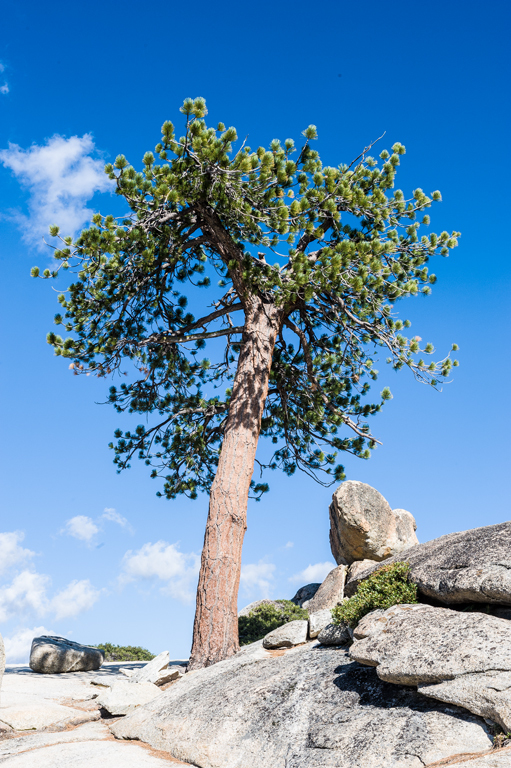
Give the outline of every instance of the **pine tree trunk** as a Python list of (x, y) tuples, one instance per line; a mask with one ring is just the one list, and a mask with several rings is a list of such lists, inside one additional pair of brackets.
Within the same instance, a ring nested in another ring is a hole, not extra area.
[(245, 311), (245, 325), (229, 411), (217, 472), (211, 489), (209, 510), (201, 561), (191, 657), (188, 669), (196, 669), (211, 665), (237, 653), (239, 649), (237, 611), (237, 600), (240, 576), (242, 546), (245, 532), (249, 489), (253, 473), (262, 415), (267, 394), (270, 368), (279, 322), (279, 313), (276, 307), (254, 298)]

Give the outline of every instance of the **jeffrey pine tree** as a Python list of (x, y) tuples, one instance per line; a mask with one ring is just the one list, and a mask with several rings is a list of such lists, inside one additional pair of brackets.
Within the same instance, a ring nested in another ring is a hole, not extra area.
[[(207, 127), (205, 99), (197, 98), (183, 102), (184, 135), (177, 139), (172, 122), (164, 122), (161, 142), (143, 157), (143, 171), (136, 171), (121, 154), (105, 170), (128, 207), (123, 217), (97, 214), (74, 242), (52, 226), (49, 232), (61, 240), (54, 253), (59, 267), (40, 276), (56, 277), (60, 269), (75, 269), (77, 278), (59, 298), (63, 311), (54, 320), (73, 336), (64, 339), (52, 331), (47, 337), (56, 354), (72, 359), (74, 373), (107, 377), (118, 373), (121, 383), (110, 388), (109, 401), (118, 411), (141, 414), (145, 422), (130, 430), (115, 432), (115, 462), (122, 471), (136, 454), (152, 468), (151, 477), (163, 476), (163, 494), (170, 500), (183, 493), (194, 499), (199, 491), (210, 492), (209, 509), (201, 561), (190, 668), (195, 669), (212, 664), (238, 652), (237, 599), (248, 498), (266, 492), (259, 470), (280, 468), (290, 476), (298, 469), (331, 482), (344, 479), (344, 467), (336, 462), (339, 451), (367, 459), (376, 442), (366, 421), (392, 396), (386, 387), (377, 398), (369, 398), (370, 383), (376, 380), (375, 355), (381, 347), (393, 369), (409, 368), (418, 380), (437, 387), (456, 363), (449, 354), (437, 363), (425, 361), (434, 348), (400, 332), (410, 324), (395, 318), (394, 303), (409, 295), (428, 294), (435, 279), (426, 266), (433, 254), (446, 255), (457, 243), (458, 232), (418, 235), (420, 224), (429, 226), (429, 216), (421, 214), (441, 195), (416, 189), (408, 200), (394, 185), (396, 169), (406, 149), (399, 143), (379, 154), (381, 162), (369, 155), (370, 146), (349, 165), (324, 166), (310, 142), (317, 137), (315, 125), (307, 127), (299, 150), (290, 138), (253, 151), (244, 141), (236, 150), (237, 133), (234, 127)], [(255, 458), (260, 435), (274, 445), (273, 456), (264, 463)], [(200, 288), (210, 290), (209, 304), (201, 300)]]

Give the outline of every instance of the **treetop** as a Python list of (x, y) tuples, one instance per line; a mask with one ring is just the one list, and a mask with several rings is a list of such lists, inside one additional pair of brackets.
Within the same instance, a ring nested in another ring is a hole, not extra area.
[[(436, 278), (427, 268), (431, 256), (448, 254), (457, 244), (458, 232), (431, 233), (428, 209), (441, 198), (439, 191), (427, 195), (419, 187), (409, 196), (394, 188), (396, 173), (406, 149), (400, 142), (372, 157), (374, 143), (348, 164), (325, 166), (311, 143), (318, 137), (315, 125), (306, 128), (298, 147), (291, 138), (252, 150), (232, 126), (207, 127), (205, 99), (185, 99), (183, 135), (178, 137), (170, 120), (163, 124), (161, 141), (143, 157), (142, 170), (136, 170), (122, 154), (104, 168), (127, 207), (122, 218), (97, 213), (76, 239), (61, 236), (55, 225), (49, 231), (62, 242), (53, 252), (59, 266), (42, 274), (47, 278), (72, 268), (77, 278), (59, 297), (63, 312), (54, 318), (72, 336), (47, 335), (55, 353), (71, 359), (74, 374), (125, 375), (127, 379), (110, 390), (109, 401), (120, 411), (142, 414), (147, 422), (127, 432), (118, 431), (114, 448), (119, 469), (127, 466), (136, 453), (165, 478), (165, 496), (208, 490), (215, 472), (245, 325), (254, 302), (278, 308), (279, 324), (261, 433), (276, 445), (274, 456), (264, 465), (291, 473), (298, 467), (314, 475), (321, 468), (336, 481), (345, 477), (342, 465), (336, 463), (339, 450), (367, 458), (375, 443), (366, 420), (392, 396), (387, 386), (374, 402), (367, 401), (371, 383), (377, 379), (376, 354), (383, 349), (393, 369), (408, 367), (419, 381), (438, 387), (456, 363), (449, 354), (436, 362), (426, 362), (434, 347), (401, 333), (410, 324), (396, 317), (395, 303), (405, 297), (429, 293)], [(211, 296), (207, 312), (197, 291), (207, 287)], [(268, 487), (261, 482), (253, 487), (257, 496)], [(214, 359), (202, 355), (206, 345)]]

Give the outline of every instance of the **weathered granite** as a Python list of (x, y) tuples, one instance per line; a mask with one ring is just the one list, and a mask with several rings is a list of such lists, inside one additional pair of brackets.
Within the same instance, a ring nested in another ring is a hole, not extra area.
[(332, 553), (338, 564), (350, 564), (357, 560), (369, 559), (380, 561), (419, 543), (415, 534), (415, 522), (411, 514), (401, 509), (395, 514), (386, 500), (377, 490), (366, 484), (358, 481), (346, 481), (341, 484), (333, 494), (329, 511), (330, 515), (330, 541)]
[(207, 668), (190, 673), (152, 702), (112, 725), (112, 732), (119, 739), (139, 739), (179, 759), (201, 768), (376, 768), (419, 768), (452, 755), (487, 750), (491, 745), (491, 737), (485, 722), (456, 707), (444, 705), (422, 696), (411, 688), (395, 686), (378, 680), (375, 670), (350, 661), (346, 651), (309, 643), (272, 657), (259, 642), (246, 647), (236, 656)]
[[(385, 628), (385, 619), (380, 620), (385, 614), (385, 609), (375, 609), (360, 620), (352, 633), (354, 639), (363, 639), (370, 635), (374, 635)], [(391, 615), (394, 609), (400, 610), (402, 606), (396, 606), (389, 610), (389, 615)]]
[(306, 642), (308, 635), (308, 620), (293, 620), (277, 628), (266, 635), (263, 640), (263, 647), (267, 649), (289, 648)]
[[(498, 524), (445, 535), (434, 540), (413, 547), (385, 561), (385, 565), (402, 560), (410, 564), (410, 578), (418, 587), (419, 593), (447, 604), (472, 602), (511, 605), (511, 521)], [(383, 565), (379, 563), (346, 583), (345, 593), (348, 597), (354, 594), (359, 583)]]
[(467, 709), (473, 713), (497, 722), (506, 731), (511, 731), (511, 624), (506, 620), (480, 613), (462, 612), (425, 605), (397, 605), (385, 611), (367, 615), (355, 630), (355, 640), (350, 649), (350, 657), (360, 663), (377, 667), (378, 677), (387, 682), (417, 686), (420, 693)]
[(56, 636), (41, 636), (33, 639), (31, 649), (29, 665), (34, 672), (49, 674), (96, 670), (100, 668), (104, 660), (104, 653), (97, 648), (87, 646)]
[(313, 597), (308, 601), (307, 608), (309, 614), (326, 609), (330, 609), (342, 601), (344, 597), (344, 586), (346, 579), (347, 566), (341, 564), (328, 573), (325, 579)]

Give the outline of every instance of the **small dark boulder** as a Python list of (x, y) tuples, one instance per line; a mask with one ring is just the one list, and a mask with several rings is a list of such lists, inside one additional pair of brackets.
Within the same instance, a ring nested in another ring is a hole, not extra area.
[(41, 636), (33, 639), (30, 656), (29, 666), (35, 672), (49, 674), (96, 670), (100, 668), (104, 660), (104, 654), (100, 649), (84, 645), (56, 636)]

